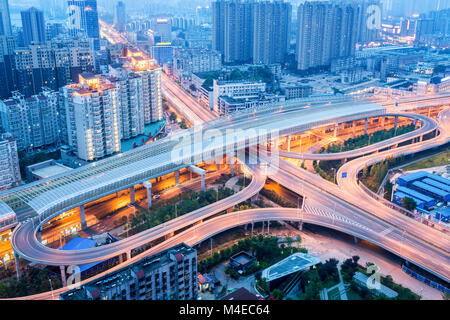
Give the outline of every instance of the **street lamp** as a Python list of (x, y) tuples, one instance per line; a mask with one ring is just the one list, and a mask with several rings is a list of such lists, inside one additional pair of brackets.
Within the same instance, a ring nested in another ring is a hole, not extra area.
[(54, 295), (53, 291), (52, 282), (50, 278), (48, 278), (50, 285), (51, 292), (52, 298), (53, 301), (54, 299)]

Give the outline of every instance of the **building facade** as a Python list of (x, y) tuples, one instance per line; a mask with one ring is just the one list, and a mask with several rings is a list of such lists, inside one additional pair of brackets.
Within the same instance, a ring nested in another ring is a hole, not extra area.
[(181, 49), (177, 49), (174, 51), (173, 64), (173, 68), (174, 74), (177, 78), (181, 80), (186, 79), (191, 79), (193, 73), (206, 72), (216, 71), (221, 70), (222, 66), (222, 56), (219, 52), (212, 50), (201, 49), (193, 48), (185, 48)]
[(282, 1), (262, 1), (254, 4), (253, 17), (253, 31), (254, 35), (253, 44), (253, 64), (265, 64), (284, 63), (286, 60), (290, 44), (291, 19), (292, 11), (292, 7), (290, 3)]
[(61, 294), (60, 299), (63, 300), (197, 300), (197, 251), (183, 243), (141, 260), (129, 266), (90, 282), (80, 287)]
[(98, 17), (97, 4), (97, 0), (68, 0), (68, 26), (69, 32), (71, 36), (78, 36), (82, 34), (93, 40), (93, 46), (95, 50), (100, 50), (100, 31)]
[(1, 124), (5, 132), (9, 132), (15, 140), (19, 151), (32, 150), (38, 148), (57, 145), (59, 142), (59, 136), (60, 132), (58, 116), (58, 93), (49, 89), (45, 88), (40, 94), (26, 97), (18, 92), (14, 92), (12, 98), (6, 100), (0, 101), (0, 112)]
[(296, 58), (298, 70), (307, 70), (313, 68), (327, 66), (331, 64), (331, 60), (338, 57), (354, 56), (358, 34), (358, 29), (361, 11), (361, 7), (355, 3), (338, 3), (317, 1), (319, 2), (306, 2), (299, 5), (297, 13), (298, 14), (297, 25), (298, 23), (297, 39)]
[(114, 25), (116, 29), (120, 32), (124, 32), (126, 29), (126, 7), (124, 2), (119, 0), (115, 6), (114, 13)]
[(64, 142), (68, 144), (74, 151), (79, 159), (86, 161), (92, 161), (121, 152), (120, 139), (118, 88), (102, 76), (87, 73), (80, 75), (79, 84), (68, 85), (62, 88), (60, 92), (60, 113), (62, 125), (65, 129), (63, 133)]
[(19, 185), (21, 178), (18, 156), (17, 146), (15, 141), (9, 133), (0, 135), (0, 153), (2, 156), (0, 159), (0, 191), (3, 191)]
[(26, 46), (33, 44), (40, 44), (44, 43), (46, 39), (45, 24), (44, 15), (42, 11), (35, 9), (37, 8), (31, 7), (33, 8), (21, 12), (21, 17), (23, 30), (24, 44)]

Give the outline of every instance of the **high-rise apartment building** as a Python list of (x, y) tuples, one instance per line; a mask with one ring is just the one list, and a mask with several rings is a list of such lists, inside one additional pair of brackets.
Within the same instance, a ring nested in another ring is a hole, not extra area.
[(119, 0), (115, 6), (114, 13), (114, 25), (116, 29), (120, 32), (124, 32), (125, 31), (126, 21), (126, 7), (124, 2), (120, 1)]
[(0, 0), (0, 36), (12, 36), (12, 32), (10, 14), (8, 2), (8, 0)]
[(65, 85), (77, 81), (80, 73), (93, 71), (94, 67), (94, 61), (93, 54), (87, 39), (60, 38), (48, 42), (42, 45), (31, 45), (26, 48), (15, 50), (15, 68), (14, 73), (16, 89), (26, 96), (30, 96), (41, 92), (43, 86), (56, 90)]
[(262, 1), (254, 4), (253, 17), (253, 32), (254, 36), (253, 41), (253, 63), (257, 64), (261, 63), (266, 64), (280, 63), (281, 64), (285, 62), (290, 44), (290, 38), (291, 22), (292, 8), (291, 4), (282, 0), (275, 1)]
[(84, 34), (93, 41), (93, 46), (95, 50), (100, 50), (100, 31), (98, 17), (97, 4), (97, 0), (68, 0), (68, 27), (70, 35), (74, 36), (78, 36), (80, 34)]
[(13, 69), (14, 69), (15, 61), (14, 52), (16, 48), (16, 42), (14, 37), (8, 36), (0, 36), (0, 83), (3, 85), (0, 85), (0, 99), (5, 99), (10, 97), (11, 92), (15, 90), (15, 79)]
[(233, 0), (218, 0), (212, 2), (213, 38), (213, 49), (222, 53), (223, 57), (225, 63), (239, 63), (251, 61), (253, 56), (253, 5), (253, 1)]
[(59, 142), (58, 96), (57, 92), (44, 88), (40, 94), (29, 97), (26, 97), (18, 92), (14, 92), (12, 98), (6, 100), (0, 101), (0, 112), (1, 124), (4, 130), (10, 133), (16, 142), (18, 151), (29, 150), (54, 145)]
[(11, 134), (5, 133), (0, 135), (0, 154), (2, 155), (0, 158), (0, 191), (2, 191), (18, 186), (21, 180), (20, 168), (19, 166), (18, 153), (16, 143)]
[(31, 7), (33, 8), (21, 12), (21, 16), (23, 31), (24, 41), (24, 45), (27, 46), (31, 44), (41, 44), (45, 42), (46, 38), (44, 15), (42, 11), (35, 9), (37, 8)]
[(60, 295), (61, 300), (196, 300), (198, 291), (197, 284), (197, 251), (183, 243), (146, 258), (145, 258), (126, 267), (92, 281), (76, 289), (70, 290)]
[(144, 93), (143, 95), (143, 77), (122, 67), (110, 67), (108, 79), (117, 87), (118, 91), (119, 117), (121, 139), (129, 139), (144, 134), (145, 130)]
[(88, 73), (85, 73), (79, 76), (79, 83), (65, 86), (60, 91), (60, 106), (61, 126), (66, 128), (63, 131), (63, 141), (72, 147), (78, 158), (87, 161), (92, 161), (121, 152), (120, 138), (118, 88), (105, 78), (101, 76)]
[(312, 68), (330, 65), (332, 59), (354, 55), (358, 34), (358, 23), (361, 12), (361, 7), (356, 3), (314, 2), (309, 1), (299, 5), (298, 10), (298, 26), (296, 55), (298, 70), (306, 70)]

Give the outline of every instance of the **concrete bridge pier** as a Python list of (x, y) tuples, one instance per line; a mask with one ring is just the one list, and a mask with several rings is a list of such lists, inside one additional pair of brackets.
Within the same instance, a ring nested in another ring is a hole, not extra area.
[(254, 229), (254, 222), (252, 222), (251, 225), (251, 234), (253, 237)]
[(354, 243), (357, 244), (359, 243), (359, 239), (356, 237), (354, 237)]
[(189, 165), (188, 170), (192, 172), (200, 175), (201, 177), (201, 191), (205, 192), (206, 190), (206, 186), (205, 182), (206, 172), (204, 169), (199, 168), (195, 166), (190, 166)]
[(301, 231), (303, 230), (303, 222), (299, 222), (298, 225), (298, 230)]
[(143, 185), (147, 190), (148, 207), (149, 210), (152, 206), (152, 192), (151, 194), (152, 183), (145, 181), (144, 180)]
[(290, 152), (291, 150), (291, 136), (289, 135), (287, 136), (286, 137), (287, 147), (287, 151)]
[(335, 124), (334, 129), (334, 134), (333, 135), (335, 139), (337, 137), (338, 127), (339, 129), (339, 124)]
[(131, 186), (130, 189), (130, 202), (131, 204), (135, 204), (135, 190), (134, 186)]
[(126, 252), (126, 257), (127, 261), (131, 259), (131, 250)]
[(87, 224), (85, 216), (85, 209), (83, 205), (82, 204), (79, 208), (80, 213), (81, 225), (81, 229), (83, 229), (87, 228)]
[(235, 174), (234, 163), (235, 159), (234, 158), (234, 154), (232, 153), (228, 155), (228, 160), (230, 164), (230, 172), (233, 177)]
[(179, 179), (180, 181), (180, 171), (178, 170), (176, 171), (175, 172), (175, 180), (176, 186), (179, 186), (180, 182)]
[(65, 287), (67, 286), (66, 273), (66, 269), (64, 265), (61, 265), (60, 268), (61, 274), (62, 286)]
[(367, 117), (365, 120), (365, 125), (364, 134), (367, 135), (368, 129), (368, 124), (369, 120)]
[(37, 233), (37, 238), (40, 243), (42, 242), (42, 226), (40, 226)]
[(15, 251), (14, 252), (14, 261), (16, 272), (16, 276), (18, 281), (19, 280), (21, 276), (20, 267), (20, 258), (19, 254)]

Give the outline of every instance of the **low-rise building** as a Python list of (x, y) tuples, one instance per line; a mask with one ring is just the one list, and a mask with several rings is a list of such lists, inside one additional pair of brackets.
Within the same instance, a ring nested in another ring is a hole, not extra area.
[(269, 94), (261, 94), (255, 97), (241, 98), (234, 98), (227, 96), (220, 96), (218, 104), (218, 110), (220, 114), (226, 114), (237, 111), (251, 108), (256, 109), (262, 108), (271, 105), (286, 101), (285, 96), (281, 95)]
[(309, 97), (313, 92), (313, 88), (311, 86), (293, 85), (287, 85), (281, 88), (285, 96), (286, 100), (296, 99)]
[(223, 81), (213, 80), (213, 93), (214, 109), (219, 111), (219, 97), (223, 96), (227, 96), (231, 98), (254, 98), (259, 96), (259, 94), (266, 92), (266, 83), (257, 81)]
[(52, 159), (32, 165), (26, 167), (25, 169), (28, 181), (30, 182), (44, 179), (64, 173), (68, 171), (73, 170), (72, 169)]

